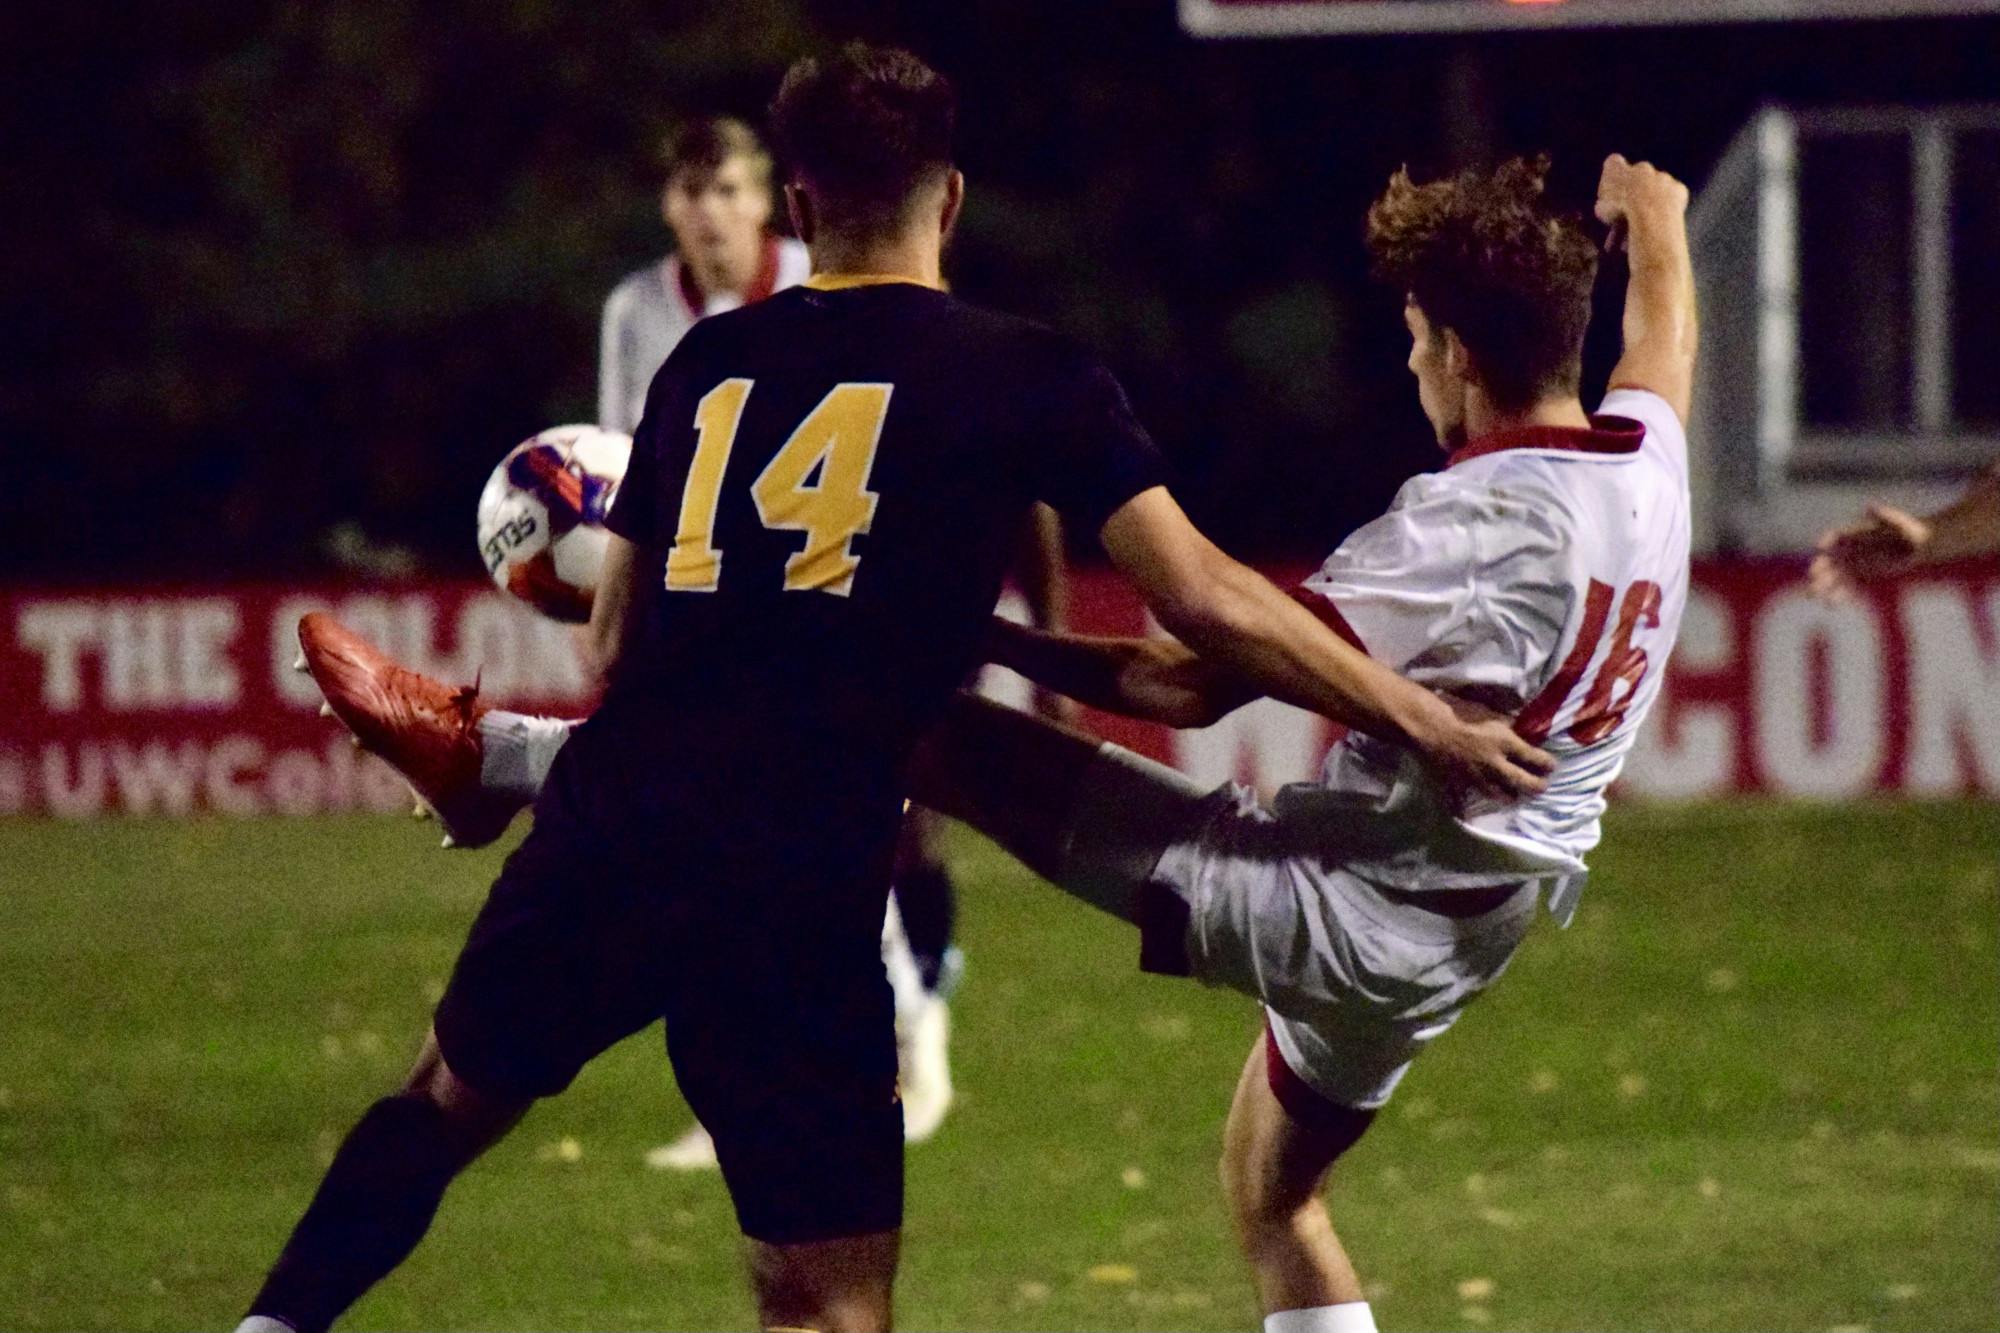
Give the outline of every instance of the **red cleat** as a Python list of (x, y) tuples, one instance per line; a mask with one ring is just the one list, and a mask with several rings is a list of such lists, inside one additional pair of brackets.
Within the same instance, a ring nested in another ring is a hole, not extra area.
[(476, 724), (489, 707), (479, 702), (477, 685), (455, 688), (399, 665), (326, 613), (314, 612), (301, 617), (298, 628), (302, 668), (311, 674), (327, 701), (321, 712), (337, 717), (351, 731), (358, 746), (382, 758), (408, 782), (421, 807), (435, 814), (445, 830), (444, 846), (471, 848), (487, 845), (504, 833), (524, 802), (487, 791), (481, 784), (483, 742)]

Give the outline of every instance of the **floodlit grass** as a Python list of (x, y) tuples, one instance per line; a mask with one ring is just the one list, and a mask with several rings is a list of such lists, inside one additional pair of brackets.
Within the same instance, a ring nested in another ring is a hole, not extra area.
[[(1695, 810), (1618, 810), (1575, 927), (1537, 927), (1507, 977), (1417, 1067), (1375, 1129), (1337, 1172), (1330, 1200), (1386, 1328), (1990, 1330), (2000, 1325), (2000, 813), (1976, 805), (1810, 808), (1741, 803)], [(442, 854), (392, 820), (0, 825), (0, 1328), (179, 1329), (232, 1323), (307, 1198), (339, 1135), (401, 1072), (499, 854)], [(1213, 1163), (1230, 1085), (1259, 1023), (1247, 1000), (1134, 973), (1134, 941), (969, 837), (960, 847), (969, 978), (954, 1012), (959, 1106), (936, 1141), (913, 1150), (900, 1320), (912, 1328), (1244, 1328), (1256, 1314), (1217, 1199)], [(648, 1172), (641, 1154), (686, 1123), (653, 1031), (612, 1052), (466, 1176), (415, 1259), (356, 1308), (348, 1328), (711, 1328), (749, 1325), (728, 1204), (718, 1179)]]

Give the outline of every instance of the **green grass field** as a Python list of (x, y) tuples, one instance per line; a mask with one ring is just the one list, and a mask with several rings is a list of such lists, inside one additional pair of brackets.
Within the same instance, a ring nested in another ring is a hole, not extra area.
[[(1800, 808), (1736, 804), (1688, 811), (1617, 811), (1576, 926), (1536, 928), (1507, 978), (1415, 1069), (1373, 1133), (1336, 1173), (1331, 1202), (1386, 1329), (1958, 1329), (2000, 1328), (2000, 813), (1978, 806)], [(0, 824), (0, 1329), (178, 1329), (231, 1325), (348, 1124), (400, 1074), (499, 854), (439, 854), (409, 825), (361, 817), (320, 822)], [(1135, 974), (1131, 939), (969, 838), (960, 861), (968, 979), (955, 1010), (959, 1106), (937, 1140), (910, 1152), (910, 1213), (898, 1315), (909, 1328), (1252, 1328), (1256, 1313), (1220, 1210), (1212, 1166), (1229, 1088), (1259, 1021), (1247, 1000)], [(352, 1329), (715, 1328), (749, 1323), (727, 1201), (718, 1180), (650, 1173), (641, 1154), (685, 1123), (654, 1031), (620, 1047), (529, 1120), (458, 1185), (419, 1254), (353, 1312)]]

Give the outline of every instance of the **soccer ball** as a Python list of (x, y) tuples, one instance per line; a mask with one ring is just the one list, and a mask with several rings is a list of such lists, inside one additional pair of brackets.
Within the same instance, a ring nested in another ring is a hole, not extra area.
[(545, 430), (513, 448), (492, 472), (479, 501), (477, 531), (480, 553), (496, 586), (557, 620), (580, 623), (588, 620), (607, 538), (603, 522), (627, 468), (632, 442), (629, 436), (590, 425), (564, 425)]

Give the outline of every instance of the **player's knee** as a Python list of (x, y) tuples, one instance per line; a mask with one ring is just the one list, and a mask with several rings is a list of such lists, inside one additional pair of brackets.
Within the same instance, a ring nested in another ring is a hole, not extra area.
[(446, 1062), (433, 1035), (427, 1041), (399, 1095), (428, 1102), (469, 1141), (480, 1146), (512, 1125), (526, 1109), (529, 1101), (484, 1092), (463, 1080)]

